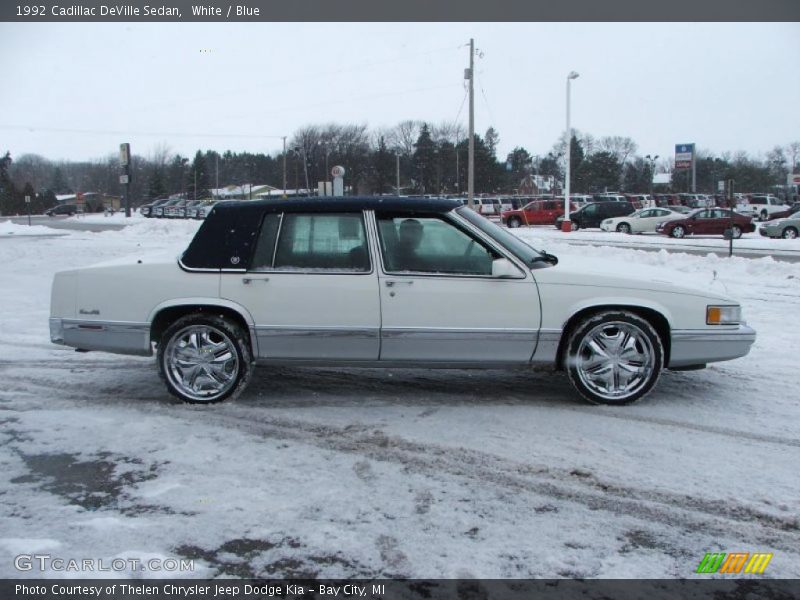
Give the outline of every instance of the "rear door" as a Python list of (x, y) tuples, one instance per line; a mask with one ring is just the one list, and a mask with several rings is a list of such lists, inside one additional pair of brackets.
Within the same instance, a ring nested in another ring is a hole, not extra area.
[(304, 359), (373, 361), (378, 359), (380, 316), (377, 275), (370, 253), (363, 212), (272, 214), (264, 217), (249, 271), (245, 273), (222, 273), (221, 278), (221, 296), (247, 308), (255, 321), (259, 357), (263, 359)]

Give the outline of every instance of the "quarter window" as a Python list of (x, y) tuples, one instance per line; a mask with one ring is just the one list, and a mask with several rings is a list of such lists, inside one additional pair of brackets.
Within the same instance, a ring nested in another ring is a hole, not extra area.
[(275, 269), (309, 271), (342, 271), (365, 272), (370, 270), (369, 256), (363, 219), (361, 213), (333, 214), (294, 214), (288, 213), (283, 216), (273, 264)]
[(437, 217), (379, 214), (377, 215), (381, 249), (387, 272), (412, 272), (465, 275), (491, 275), (493, 259), (500, 257), (481, 242), (447, 221)]

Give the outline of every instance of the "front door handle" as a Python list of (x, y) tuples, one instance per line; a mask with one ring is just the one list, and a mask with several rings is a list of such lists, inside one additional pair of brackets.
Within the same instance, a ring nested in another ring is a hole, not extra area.
[(267, 277), (251, 278), (247, 277), (242, 279), (243, 284), (248, 285), (253, 282), (256, 281), (261, 281), (265, 282), (269, 281), (269, 278)]
[(413, 284), (413, 280), (386, 280), (385, 283), (386, 287), (393, 287), (397, 285), (411, 285)]

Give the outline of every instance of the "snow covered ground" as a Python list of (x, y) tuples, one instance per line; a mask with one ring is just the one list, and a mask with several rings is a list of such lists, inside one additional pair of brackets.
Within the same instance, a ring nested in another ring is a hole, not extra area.
[[(537, 372), (259, 368), (248, 390), (233, 403), (200, 408), (172, 403), (159, 381), (153, 359), (76, 352), (49, 343), (47, 320), (51, 277), (57, 270), (132, 254), (164, 250), (179, 253), (200, 223), (138, 219), (128, 228), (100, 233), (77, 232), (57, 238), (0, 236), (0, 381), (0, 577), (37, 577), (41, 573), (15, 571), (13, 556), (40, 552), (63, 558), (194, 558), (195, 570), (181, 576), (482, 577), (691, 577), (705, 552), (774, 552), (766, 577), (800, 578), (800, 450), (796, 323), (800, 301), (800, 267), (771, 259), (722, 258), (604, 247), (602, 255), (620, 265), (665, 266), (712, 279), (742, 301), (745, 317), (759, 332), (750, 356), (695, 372), (665, 373), (655, 391), (638, 405), (614, 408), (583, 405), (560, 374)], [(546, 250), (568, 260), (579, 260), (588, 250), (552, 235)], [(162, 578), (176, 573), (120, 571), (114, 574)], [(518, 233), (541, 247), (539, 229)], [(77, 575), (50, 571), (47, 576)]]

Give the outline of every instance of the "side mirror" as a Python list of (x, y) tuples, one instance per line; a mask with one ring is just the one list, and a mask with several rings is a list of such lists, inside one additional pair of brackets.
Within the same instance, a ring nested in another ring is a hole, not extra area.
[(512, 262), (505, 258), (494, 259), (492, 263), (492, 277), (497, 278), (520, 278), (525, 276)]

